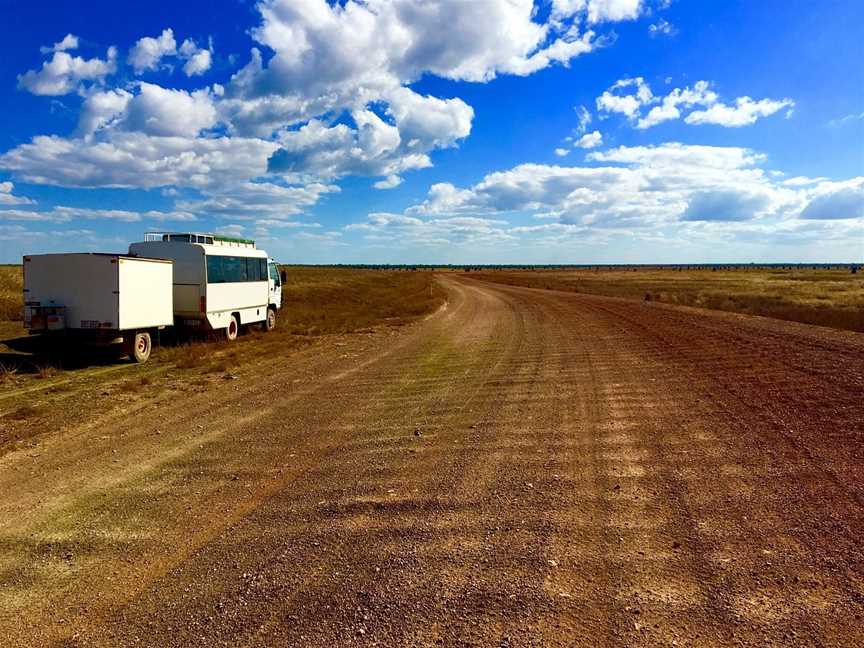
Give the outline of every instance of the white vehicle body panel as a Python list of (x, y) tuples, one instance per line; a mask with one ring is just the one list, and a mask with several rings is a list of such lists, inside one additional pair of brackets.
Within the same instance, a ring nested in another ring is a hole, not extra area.
[(152, 328), (173, 324), (173, 307), (170, 287), (173, 281), (172, 264), (156, 259), (133, 258), (122, 255), (82, 253), (31, 255), (24, 258), (24, 282), (25, 324), (29, 321), (28, 316), (35, 307), (65, 307), (65, 329), (87, 329), (120, 330)]
[(174, 268), (173, 291), (174, 313), (179, 318), (200, 318), (202, 314), (200, 310), (201, 297), (205, 295), (206, 283), (206, 270), (204, 250), (201, 246), (172, 241), (137, 242), (130, 245), (129, 253), (137, 256), (158, 258), (173, 261)]

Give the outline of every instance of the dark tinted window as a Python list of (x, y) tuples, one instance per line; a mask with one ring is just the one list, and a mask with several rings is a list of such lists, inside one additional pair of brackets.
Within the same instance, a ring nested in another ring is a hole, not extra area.
[(206, 256), (207, 266), (207, 281), (210, 283), (224, 283), (226, 280), (224, 275), (223, 264), (222, 262), (225, 257), (215, 256)]
[(228, 283), (266, 280), (266, 259), (230, 256), (213, 256), (207, 255), (207, 277), (209, 283)]
[(247, 280), (252, 281), (262, 281), (266, 280), (266, 269), (264, 268), (265, 260), (256, 258), (246, 258), (247, 270)]
[(225, 271), (226, 280), (233, 282), (245, 282), (247, 279), (245, 258), (241, 257), (224, 257)]

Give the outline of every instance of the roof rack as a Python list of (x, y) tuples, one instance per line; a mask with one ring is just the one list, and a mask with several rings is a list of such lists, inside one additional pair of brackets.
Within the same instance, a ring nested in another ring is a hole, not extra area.
[(185, 232), (145, 232), (145, 241), (171, 241), (197, 244), (216, 245), (230, 247), (237, 247), (256, 248), (254, 240), (209, 233)]

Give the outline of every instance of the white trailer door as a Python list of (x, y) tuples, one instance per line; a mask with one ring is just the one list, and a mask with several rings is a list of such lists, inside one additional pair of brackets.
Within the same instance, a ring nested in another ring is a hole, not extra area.
[(171, 261), (125, 258), (121, 257), (118, 261), (119, 265), (119, 328), (124, 330), (148, 328), (156, 326), (165, 326), (173, 324), (173, 269)]

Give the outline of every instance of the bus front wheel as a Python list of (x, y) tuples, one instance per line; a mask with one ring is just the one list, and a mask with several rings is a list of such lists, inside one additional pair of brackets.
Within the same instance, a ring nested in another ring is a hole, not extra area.
[(269, 332), (275, 329), (276, 325), (276, 312), (274, 308), (268, 308), (266, 317), (263, 323), (262, 322), (262, 327), (265, 332)]

